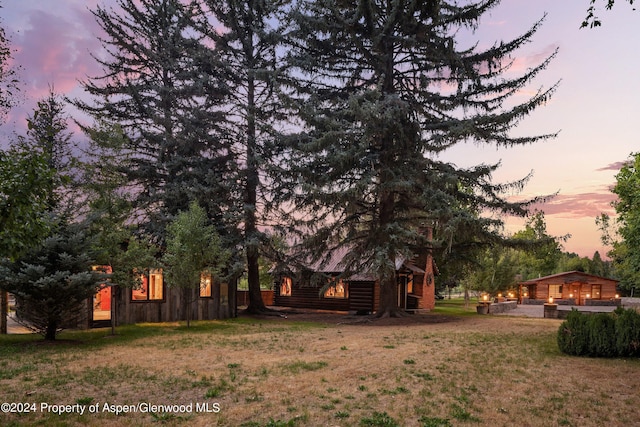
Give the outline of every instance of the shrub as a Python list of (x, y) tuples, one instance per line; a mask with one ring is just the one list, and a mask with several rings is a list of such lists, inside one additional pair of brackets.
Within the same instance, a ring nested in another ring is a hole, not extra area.
[(563, 352), (570, 355), (602, 357), (618, 357), (640, 356), (640, 314), (632, 309), (626, 309), (618, 308), (613, 315), (606, 313), (600, 313), (592, 315), (587, 315), (574, 310), (568, 315), (566, 320), (559, 327), (557, 338), (559, 349)]
[(586, 355), (588, 351), (589, 333), (588, 333), (586, 316), (576, 310), (572, 310), (568, 315), (566, 320), (560, 325), (557, 338), (559, 348), (563, 352), (570, 355)]
[(633, 356), (640, 357), (640, 313), (632, 309), (620, 309), (622, 308), (616, 310), (615, 327), (615, 344), (618, 355), (623, 356)]
[(615, 320), (609, 313), (599, 313), (588, 316), (587, 326), (589, 335), (588, 346), (588, 354), (592, 356), (601, 357), (615, 357), (617, 354), (616, 347), (615, 324)]

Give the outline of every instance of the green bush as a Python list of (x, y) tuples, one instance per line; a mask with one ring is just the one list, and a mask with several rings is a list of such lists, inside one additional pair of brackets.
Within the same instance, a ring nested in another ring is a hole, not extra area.
[(632, 309), (625, 309), (619, 308), (613, 314), (601, 313), (590, 315), (573, 310), (568, 314), (567, 318), (559, 327), (557, 338), (559, 349), (563, 352), (570, 355), (600, 357), (619, 357), (640, 356), (640, 314)]
[(560, 325), (557, 338), (559, 349), (566, 354), (579, 356), (587, 354), (589, 349), (589, 334), (587, 326), (587, 320), (586, 316), (576, 310), (572, 310), (568, 315), (566, 320)]
[(615, 320), (615, 342), (618, 355), (625, 357), (630, 356), (640, 357), (640, 313), (631, 309), (620, 309), (615, 310), (616, 319)]
[(617, 356), (616, 346), (615, 325), (615, 321), (614, 317), (607, 313), (597, 313), (592, 315), (588, 316), (587, 326), (589, 335), (589, 341), (588, 354), (592, 356), (601, 357), (613, 357)]

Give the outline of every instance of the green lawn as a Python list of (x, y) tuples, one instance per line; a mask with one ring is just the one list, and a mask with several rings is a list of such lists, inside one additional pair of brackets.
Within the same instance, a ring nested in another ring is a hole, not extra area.
[(412, 317), (407, 320), (366, 321), (361, 317), (336, 316), (316, 323), (299, 318), (241, 318), (224, 321), (194, 322), (190, 329), (179, 323), (131, 325), (117, 328), (117, 336), (110, 336), (110, 329), (60, 333), (60, 343), (44, 343), (39, 336), (27, 335), (0, 336), (0, 386), (4, 402), (10, 403), (0, 414), (1, 426), (150, 426), (154, 425), (199, 426), (513, 426), (633, 426), (640, 417), (640, 360), (574, 358), (559, 353), (556, 343), (558, 320), (476, 315), (474, 303), (466, 310), (462, 300), (441, 300), (434, 313)]

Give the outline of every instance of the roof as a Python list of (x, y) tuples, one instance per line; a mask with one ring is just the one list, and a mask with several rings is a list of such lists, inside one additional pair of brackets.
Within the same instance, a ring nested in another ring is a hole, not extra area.
[[(563, 272), (534, 279), (532, 279), (525, 281), (519, 282), (517, 283), (525, 285), (528, 284), (534, 284), (542, 282), (557, 280), (564, 278), (567, 279), (575, 279), (577, 275), (577, 277), (581, 277), (587, 280), (596, 281), (601, 281), (603, 280), (615, 282), (619, 282), (619, 280), (608, 278), (587, 273), (579, 271), (572, 271), (568, 272)], [(580, 281), (578, 280), (570, 280), (573, 281)]]
[[(309, 267), (312, 271), (326, 274), (335, 273), (339, 274), (343, 272), (344, 268), (341, 264), (350, 249), (347, 247), (341, 247), (332, 251), (329, 258), (323, 264), (322, 260), (317, 261)], [(425, 271), (402, 257), (396, 257), (395, 264), (396, 272), (405, 268), (416, 274), (424, 274)], [(374, 275), (367, 272), (360, 272), (348, 277), (349, 280), (358, 281), (372, 281), (376, 279)]]

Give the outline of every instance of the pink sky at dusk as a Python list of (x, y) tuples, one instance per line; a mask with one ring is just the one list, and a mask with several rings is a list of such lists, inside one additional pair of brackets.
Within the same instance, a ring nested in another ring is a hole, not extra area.
[[(632, 152), (640, 150), (636, 125), (640, 111), (640, 79), (636, 73), (640, 68), (640, 12), (636, 12), (625, 2), (618, 2), (612, 11), (601, 10), (598, 14), (604, 26), (594, 29), (579, 29), (590, 1), (526, 0), (504, 0), (499, 6), (482, 19), (477, 38), (481, 47), (519, 36), (546, 13), (546, 20), (539, 31), (514, 60), (512, 70), (516, 72), (535, 66), (558, 47), (559, 53), (549, 66), (520, 97), (529, 96), (560, 81), (558, 89), (550, 101), (521, 122), (513, 135), (533, 135), (560, 132), (557, 138), (534, 145), (504, 149), (463, 144), (443, 154), (442, 158), (462, 166), (501, 162), (502, 166), (493, 178), (500, 182), (520, 179), (533, 170), (533, 176), (521, 194), (513, 196), (523, 198), (559, 193), (556, 197), (539, 208), (545, 212), (549, 232), (553, 235), (573, 235), (564, 245), (565, 250), (589, 257), (597, 250), (605, 255), (594, 219), (602, 212), (614, 213), (610, 205), (615, 196), (610, 191), (620, 166)], [(48, 94), (50, 85), (57, 92), (73, 98), (84, 96), (77, 80), (100, 75), (100, 69), (89, 53), (99, 54), (98, 27), (89, 11), (98, 4), (115, 5), (115, 0), (0, 0), (0, 19), (14, 49), (13, 62), (21, 67), (19, 78), (23, 84), (24, 102), (12, 110), (0, 133), (5, 139), (12, 131), (23, 132), (25, 116), (32, 113), (37, 101)], [(515, 232), (523, 226), (523, 220), (508, 220), (507, 232)]]

